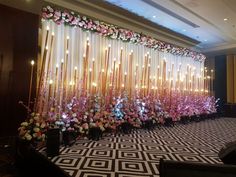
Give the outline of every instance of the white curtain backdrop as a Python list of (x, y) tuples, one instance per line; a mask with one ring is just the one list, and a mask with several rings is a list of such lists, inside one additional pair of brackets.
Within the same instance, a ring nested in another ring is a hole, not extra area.
[[(185, 84), (191, 82), (192, 75), (196, 79), (194, 85), (191, 87), (192, 91), (203, 89), (203, 82), (204, 78), (203, 73), (204, 64), (189, 57), (178, 56), (144, 47), (143, 45), (138, 45), (127, 42), (123, 42), (119, 40), (110, 39), (89, 31), (83, 31), (82, 29), (63, 25), (58, 25), (52, 21), (42, 21), (42, 32), (41, 59), (39, 62), (39, 73), (42, 68), (42, 62), (45, 53), (45, 64), (43, 76), (43, 82), (40, 89), (41, 94), (45, 97), (49, 94), (53, 95), (59, 99), (60, 83), (66, 82), (67, 86), (67, 90), (70, 89), (70, 85), (75, 85), (76, 93), (80, 90), (81, 84), (83, 77), (83, 62), (86, 51), (87, 40), (89, 44), (88, 63), (88, 67), (91, 71), (93, 67), (93, 58), (94, 60), (94, 80), (92, 81), (97, 87), (97, 91), (99, 91), (99, 85), (101, 84), (100, 75), (105, 58), (105, 49), (110, 46), (110, 57), (108, 68), (108, 72), (113, 71), (114, 59), (116, 59), (116, 66), (119, 65), (121, 48), (123, 48), (122, 59), (122, 69), (123, 85), (124, 81), (125, 73), (130, 74), (129, 63), (129, 54), (133, 51), (132, 73), (133, 72), (132, 86), (138, 88), (142, 87), (140, 80), (141, 78), (142, 69), (145, 63), (144, 62), (145, 55), (149, 56), (150, 60), (150, 72), (151, 86), (155, 88), (160, 88), (157, 81), (160, 78), (163, 78), (163, 69), (167, 79), (173, 80), (172, 88), (177, 89), (176, 83), (178, 83), (178, 72), (179, 74), (179, 79), (183, 81)], [(63, 77), (60, 77), (62, 61), (63, 61), (66, 72)], [(49, 82), (51, 79), (54, 85), (51, 93), (49, 93)], [(166, 60), (166, 69), (163, 68), (163, 61)], [(169, 72), (172, 72), (172, 65), (173, 67), (173, 76), (168, 76)], [(185, 76), (189, 73), (191, 77), (187, 79)], [(136, 86), (134, 77), (135, 73), (137, 79)], [(157, 72), (159, 67), (159, 78), (158, 78)], [(65, 67), (65, 61), (67, 57), (67, 64)], [(76, 69), (76, 81), (74, 79)], [(186, 85), (182, 88), (188, 89)]]

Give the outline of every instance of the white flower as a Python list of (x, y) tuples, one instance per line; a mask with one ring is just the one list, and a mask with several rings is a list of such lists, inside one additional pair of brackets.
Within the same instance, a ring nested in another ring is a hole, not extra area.
[(73, 118), (72, 121), (73, 121), (77, 123), (78, 123), (78, 119), (77, 118)]
[(99, 127), (101, 131), (105, 131), (105, 129), (102, 125), (100, 126)]
[(42, 134), (41, 136), (43, 140), (44, 140), (46, 136), (44, 135), (46, 134)]
[(42, 123), (40, 127), (43, 128), (45, 128), (46, 124), (44, 123)]
[(90, 125), (89, 123), (90, 127), (95, 127), (97, 125), (94, 123), (90, 123)]
[(37, 137), (37, 133), (33, 133), (33, 136), (34, 138)]
[(67, 116), (64, 112), (62, 115), (63, 120), (64, 119), (68, 118), (67, 117)]
[(27, 122), (23, 122), (22, 121), (21, 126), (28, 126), (28, 123)]
[(73, 112), (72, 117), (76, 117), (77, 116), (75, 112), (74, 114)]
[(84, 133), (84, 131), (82, 127), (80, 127), (79, 130), (80, 133)]
[(36, 127), (32, 130), (35, 132), (39, 132), (40, 130), (40, 129)]
[(25, 139), (30, 141), (32, 138), (33, 137), (29, 134), (25, 134)]
[(55, 122), (55, 123), (57, 126), (64, 125), (64, 122), (58, 121)]
[(36, 115), (34, 118), (34, 120), (38, 121), (39, 120), (39, 116)]

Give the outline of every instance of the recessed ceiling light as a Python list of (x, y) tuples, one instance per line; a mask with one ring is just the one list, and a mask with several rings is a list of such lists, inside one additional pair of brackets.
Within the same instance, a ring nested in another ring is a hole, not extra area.
[(224, 18), (224, 21), (227, 21), (228, 19), (229, 18)]
[(206, 39), (203, 41), (207, 42), (207, 39)]
[(185, 29), (181, 30), (184, 32), (187, 30)]
[(154, 18), (156, 18), (155, 14), (153, 17)]

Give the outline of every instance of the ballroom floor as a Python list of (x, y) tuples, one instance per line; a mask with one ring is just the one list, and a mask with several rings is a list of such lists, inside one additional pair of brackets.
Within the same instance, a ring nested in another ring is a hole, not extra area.
[(51, 159), (52, 163), (53, 162), (69, 173), (73, 177), (93, 176), (128, 177), (141, 177), (159, 176), (158, 166), (160, 158), (182, 161), (194, 161), (214, 164), (215, 163), (222, 163), (218, 157), (218, 151), (228, 142), (236, 140), (236, 119), (230, 118), (220, 118), (220, 119), (201, 121), (202, 122), (194, 122), (184, 125), (177, 125), (174, 127), (165, 127), (157, 128), (151, 131), (143, 130), (137, 130), (130, 134), (126, 135), (119, 135), (112, 137), (105, 137), (101, 140), (97, 141), (84, 140), (80, 140), (74, 145), (70, 147), (62, 147), (60, 150), (60, 155)]

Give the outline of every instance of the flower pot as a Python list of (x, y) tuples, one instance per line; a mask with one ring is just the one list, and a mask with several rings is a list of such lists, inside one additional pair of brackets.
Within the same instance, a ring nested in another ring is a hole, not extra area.
[(88, 138), (93, 140), (98, 141), (100, 138), (101, 140), (102, 134), (102, 132), (100, 128), (98, 127), (91, 127), (89, 130)]
[(66, 146), (70, 146), (75, 143), (76, 138), (75, 133), (74, 131), (69, 131), (67, 130), (62, 133), (63, 140), (63, 144)]
[(124, 122), (119, 126), (121, 127), (121, 131), (125, 134), (127, 134), (131, 133), (133, 127), (132, 126), (129, 122)]
[(56, 129), (49, 129), (47, 133), (46, 149), (47, 155), (47, 156), (52, 157), (59, 155), (60, 141), (60, 129), (58, 128), (54, 128)]

